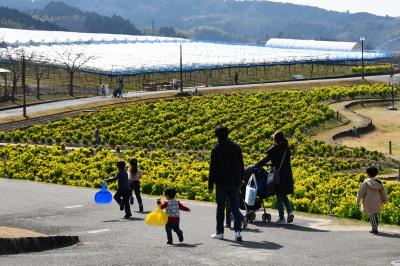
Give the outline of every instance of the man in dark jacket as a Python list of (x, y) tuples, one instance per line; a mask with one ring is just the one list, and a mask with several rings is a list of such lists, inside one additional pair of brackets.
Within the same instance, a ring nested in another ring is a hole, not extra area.
[(240, 241), (242, 240), (241, 231), (243, 216), (239, 210), (239, 189), (243, 179), (244, 171), (244, 167), (242, 154), (240, 146), (232, 141), (228, 138), (229, 130), (225, 127), (220, 125), (216, 128), (215, 132), (218, 142), (211, 151), (211, 156), (208, 187), (209, 193), (213, 192), (214, 183), (216, 186), (216, 200), (217, 204), (216, 217), (217, 222), (216, 233), (212, 235), (212, 238), (219, 239), (223, 239), (224, 227), (224, 214), (226, 199), (229, 199), (234, 220), (235, 240)]

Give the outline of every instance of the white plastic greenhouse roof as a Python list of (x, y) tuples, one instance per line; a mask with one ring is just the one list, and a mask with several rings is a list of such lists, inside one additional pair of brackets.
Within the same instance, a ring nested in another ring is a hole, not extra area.
[(347, 42), (325, 41), (308, 40), (288, 39), (276, 38), (272, 38), (266, 42), (266, 46), (272, 48), (295, 49), (317, 50), (330, 51), (354, 51), (357, 47), (357, 42)]
[[(140, 36), (109, 34), (81, 33), (69, 32), (24, 30), (0, 28), (0, 37), (8, 46), (10, 50), (23, 48), (28, 53), (34, 53), (45, 57), (53, 64), (61, 64), (60, 54), (66, 51), (72, 54), (82, 53), (93, 58), (84, 65), (88, 71), (98, 72), (110, 75), (179, 71), (180, 53), (180, 44), (182, 47), (183, 69), (188, 71), (198, 69), (222, 68), (253, 65), (292, 64), (306, 62), (317, 62), (355, 60), (361, 60), (361, 51), (321, 50), (276, 48), (261, 46), (238, 45), (187, 40), (187, 39), (150, 36)], [(390, 55), (385, 52), (366, 51), (363, 57), (367, 60), (386, 58)]]

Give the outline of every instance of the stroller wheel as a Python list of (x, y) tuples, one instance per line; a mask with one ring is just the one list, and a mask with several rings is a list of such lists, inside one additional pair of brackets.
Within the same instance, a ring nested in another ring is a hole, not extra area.
[(246, 215), (243, 220), (243, 229), (247, 228), (248, 223), (248, 219)]
[(250, 213), (248, 215), (248, 221), (249, 223), (253, 223), (256, 218), (256, 213), (254, 212)]
[(265, 222), (270, 222), (271, 220), (271, 215), (268, 213), (264, 213), (262, 216), (262, 221)]

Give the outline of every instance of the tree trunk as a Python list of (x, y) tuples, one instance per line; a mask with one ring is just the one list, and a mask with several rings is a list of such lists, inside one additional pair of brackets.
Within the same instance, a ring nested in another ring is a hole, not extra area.
[(40, 79), (38, 76), (36, 79), (37, 83), (36, 81), (37, 84), (35, 85), (37, 85), (36, 90), (36, 95), (37, 99), (40, 99)]
[(7, 78), (7, 74), (5, 74), (4, 77), (4, 97), (7, 97), (8, 95), (8, 87)]
[(74, 72), (69, 72), (70, 78), (69, 88), (69, 92), (70, 96), (73, 96), (73, 86)]
[(13, 83), (11, 97), (12, 102), (14, 102), (15, 98), (17, 83), (17, 78), (15, 74), (13, 76)]

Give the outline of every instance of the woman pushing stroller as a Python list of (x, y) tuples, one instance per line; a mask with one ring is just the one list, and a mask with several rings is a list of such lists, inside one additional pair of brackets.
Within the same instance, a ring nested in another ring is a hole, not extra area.
[[(281, 131), (277, 131), (273, 136), (274, 144), (266, 151), (266, 156), (255, 165), (256, 169), (265, 165), (269, 162), (271, 162), (271, 167), (278, 169), (280, 168), (280, 179), (278, 184), (274, 188), (277, 200), (277, 205), (279, 213), (279, 218), (277, 223), (280, 224), (292, 223), (294, 218), (293, 211), (291, 204), (287, 196), (289, 194), (294, 194), (294, 184), (290, 158), (291, 154), (289, 147), (288, 142), (284, 135)], [(284, 205), (288, 213), (287, 220), (285, 220), (284, 213)]]

